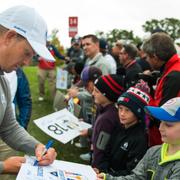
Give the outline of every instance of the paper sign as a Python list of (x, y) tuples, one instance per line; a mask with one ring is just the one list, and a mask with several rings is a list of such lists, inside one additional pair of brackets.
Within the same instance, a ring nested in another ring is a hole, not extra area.
[(80, 135), (80, 130), (82, 130), (87, 129), (91, 127), (91, 125), (82, 121), (80, 121), (71, 113), (66, 109), (64, 109), (59, 111), (43, 117), (36, 120), (34, 122), (37, 126), (47, 134), (52, 137), (65, 144), (66, 143), (78, 136)]
[(60, 68), (57, 68), (56, 84), (56, 88), (59, 89), (67, 89), (67, 84), (68, 76), (68, 72), (67, 71)]
[(28, 157), (28, 159), (24, 165), (23, 163), (19, 172), (16, 180), (96, 180), (96, 174), (92, 168), (88, 165), (86, 165), (75, 163), (64, 161), (55, 160), (52, 165), (46, 166), (33, 166), (33, 164), (34, 160), (30, 159), (32, 157)]

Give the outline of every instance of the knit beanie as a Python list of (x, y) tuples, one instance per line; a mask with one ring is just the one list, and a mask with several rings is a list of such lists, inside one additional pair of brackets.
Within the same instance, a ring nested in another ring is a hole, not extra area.
[(111, 74), (113, 75), (108, 74), (110, 75), (104, 75), (95, 80), (94, 84), (99, 91), (106, 97), (111, 101), (113, 102), (117, 102), (118, 97), (125, 91), (124, 84), (124, 77), (119, 75)]
[(150, 96), (145, 92), (135, 87), (131, 87), (117, 99), (119, 100), (117, 101), (118, 105), (123, 105), (129, 108), (136, 116), (139, 120), (145, 120), (145, 114), (144, 107), (148, 104), (150, 100)]

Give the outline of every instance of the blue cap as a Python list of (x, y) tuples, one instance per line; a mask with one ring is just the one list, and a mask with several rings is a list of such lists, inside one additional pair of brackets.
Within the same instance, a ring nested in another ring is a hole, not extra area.
[(157, 119), (164, 121), (171, 122), (180, 122), (180, 97), (177, 97), (169, 100), (164, 104), (160, 107), (146, 106), (145, 109), (149, 114)]

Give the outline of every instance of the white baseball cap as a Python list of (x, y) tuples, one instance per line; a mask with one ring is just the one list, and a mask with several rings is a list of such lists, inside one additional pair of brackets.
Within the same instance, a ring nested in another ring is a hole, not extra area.
[(46, 46), (47, 34), (47, 26), (43, 18), (39, 15), (35, 9), (27, 6), (15, 6), (13, 7), (8, 9), (1, 13), (0, 14), (0, 24), (8, 29), (12, 29), (16, 31), (19, 34), (26, 38), (29, 43), (36, 53), (40, 56), (46, 59), (51, 61), (55, 61), (54, 57), (53, 57), (49, 51)]

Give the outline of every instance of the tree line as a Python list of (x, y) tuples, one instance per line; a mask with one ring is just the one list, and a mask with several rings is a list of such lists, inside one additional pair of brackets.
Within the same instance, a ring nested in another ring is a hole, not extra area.
[[(161, 20), (153, 19), (148, 21), (147, 20), (143, 26), (142, 24), (143, 31), (147, 33), (151, 33), (158, 31), (163, 31), (170, 35), (173, 40), (179, 39), (180, 37), (180, 19), (170, 18), (166, 18)], [(106, 33), (101, 31), (97, 31), (96, 34), (99, 38), (103, 38), (107, 39), (107, 40), (110, 45), (118, 40), (127, 40), (137, 45), (138, 44), (142, 42), (142, 38), (135, 35), (133, 31), (129, 31), (120, 29), (114, 29), (109, 32)]]

